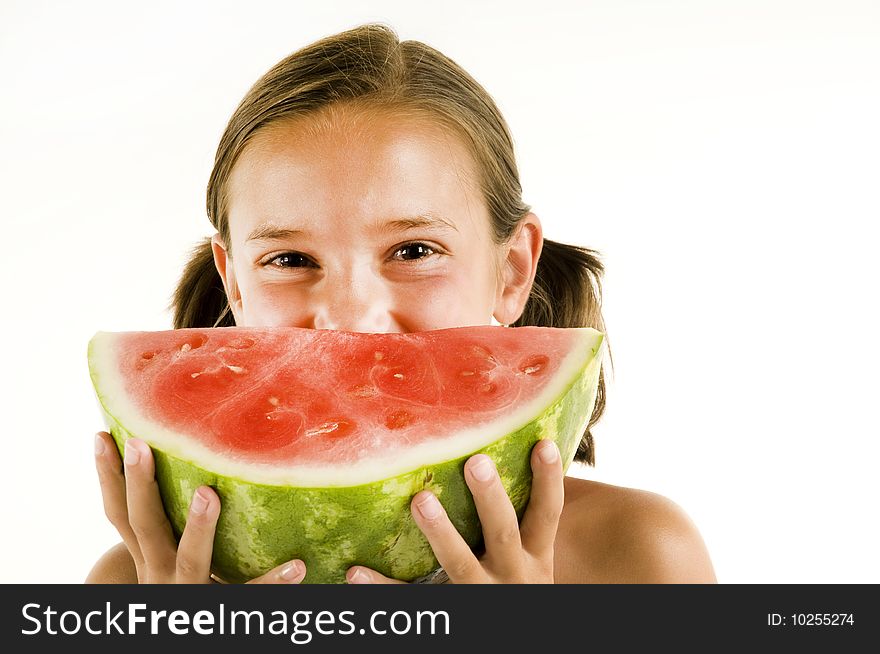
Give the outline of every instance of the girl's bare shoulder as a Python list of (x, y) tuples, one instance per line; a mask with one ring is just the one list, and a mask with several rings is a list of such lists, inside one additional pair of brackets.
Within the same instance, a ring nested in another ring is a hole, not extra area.
[(124, 543), (118, 543), (104, 554), (95, 564), (85, 580), (86, 584), (121, 584), (138, 582), (135, 564), (129, 551)]
[(665, 497), (651, 492), (572, 477), (565, 477), (565, 503), (557, 535), (554, 565), (556, 583), (716, 583), (716, 577), (707, 549), (697, 528), (681, 507)]

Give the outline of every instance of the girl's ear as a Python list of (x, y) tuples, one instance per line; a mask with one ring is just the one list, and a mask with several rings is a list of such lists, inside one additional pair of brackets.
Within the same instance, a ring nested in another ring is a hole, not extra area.
[(522, 315), (531, 291), (543, 245), (543, 233), (540, 221), (534, 213), (528, 213), (519, 222), (510, 241), (504, 247), (505, 255), (501, 262), (500, 279), (493, 316), (500, 323), (506, 325), (512, 324)]
[(223, 283), (230, 308), (232, 310), (236, 325), (241, 325), (241, 301), (240, 294), (235, 277), (232, 259), (223, 243), (219, 233), (217, 233), (212, 236), (211, 242), (215, 265)]

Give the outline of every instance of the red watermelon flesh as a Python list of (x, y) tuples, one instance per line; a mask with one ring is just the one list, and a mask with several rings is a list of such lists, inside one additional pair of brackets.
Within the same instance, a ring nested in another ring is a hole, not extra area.
[[(147, 418), (171, 430), (188, 434), (207, 448), (242, 461), (280, 466), (291, 464), (351, 463), (375, 457), (387, 457), (398, 445), (406, 448), (490, 423), (518, 408), (522, 398), (536, 398), (554, 377), (579, 332), (534, 328), (478, 330), (466, 328), (407, 334), (356, 334), (336, 331), (266, 328), (217, 328), (117, 334), (114, 348), (127, 395), (141, 398), (140, 411)], [(530, 335), (524, 350), (524, 331)]]

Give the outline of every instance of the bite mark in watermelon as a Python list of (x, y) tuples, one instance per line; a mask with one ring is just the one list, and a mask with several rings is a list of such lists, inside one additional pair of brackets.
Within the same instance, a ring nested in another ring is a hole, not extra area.
[(236, 582), (251, 579), (292, 558), (303, 558), (307, 567), (306, 583), (343, 582), (347, 568), (360, 563), (397, 579), (414, 580), (438, 566), (430, 546), (410, 515), (410, 498), (425, 488), (437, 495), (458, 530), (472, 548), (480, 544), (481, 534), (475, 507), (462, 473), (465, 460), (480, 451), (491, 456), (520, 519), (531, 489), (530, 450), (539, 439), (553, 438), (568, 469), (595, 404), (604, 335), (592, 329), (459, 327), (406, 334), (369, 334), (322, 330), (235, 327), (144, 332), (97, 333), (88, 345), (90, 373), (107, 426), (121, 452), (126, 438), (137, 437), (149, 443), (156, 459), (156, 474), (166, 511), (178, 537), (183, 530), (193, 492), (202, 484), (216, 488), (222, 505), (214, 546), (213, 571), (224, 580)]

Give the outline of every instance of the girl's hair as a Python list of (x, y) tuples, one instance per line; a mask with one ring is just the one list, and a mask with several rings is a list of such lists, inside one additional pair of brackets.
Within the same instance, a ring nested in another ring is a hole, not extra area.
[[(320, 40), (282, 59), (253, 85), (234, 112), (221, 139), (207, 189), (207, 215), (226, 246), (230, 248), (227, 189), (229, 177), (238, 157), (259, 130), (278, 121), (317, 113), (339, 102), (360, 109), (390, 109), (429, 116), (459, 135), (474, 157), (481, 190), (489, 207), (495, 244), (506, 243), (530, 207), (523, 202), (512, 139), (503, 116), (488, 93), (461, 67), (435, 49), (415, 40), (400, 41), (393, 29), (381, 24), (368, 24)], [(601, 277), (604, 269), (595, 251), (545, 239), (534, 283), (523, 314), (512, 326), (593, 327), (605, 333), (601, 309)], [(235, 324), (213, 256), (209, 237), (194, 247), (171, 301), (174, 328), (231, 326)], [(601, 371), (595, 407), (574, 459), (594, 466), (594, 450), (591, 430), (605, 408), (605, 379)]]

